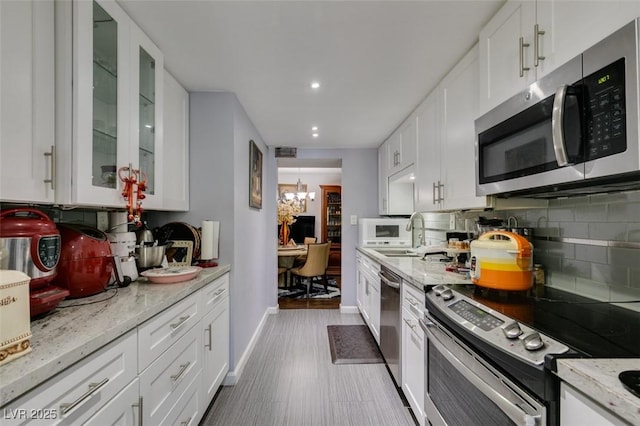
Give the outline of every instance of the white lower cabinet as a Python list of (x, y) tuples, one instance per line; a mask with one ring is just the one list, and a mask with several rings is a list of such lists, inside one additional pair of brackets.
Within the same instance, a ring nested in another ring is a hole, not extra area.
[(99, 426), (108, 425), (197, 425), (229, 370), (229, 274), (226, 273), (205, 287), (181, 300), (125, 334), (0, 409), (3, 414), (1, 425), (8, 426), (28, 424), (57, 425), (86, 424)]
[(366, 323), (378, 344), (380, 343), (380, 280), (378, 276), (380, 269), (380, 265), (368, 257), (360, 255), (359, 258), (357, 278), (358, 280), (358, 307)]
[(140, 374), (140, 393), (143, 398), (143, 424), (161, 425), (165, 423), (165, 418), (169, 417), (180, 397), (194, 378), (200, 375), (201, 371), (201, 336), (198, 327), (192, 327), (190, 330)]
[(416, 418), (421, 426), (425, 425), (424, 397), (425, 383), (425, 336), (418, 322), (422, 314), (421, 308), (424, 298), (424, 294), (405, 283), (402, 293), (402, 389), (413, 411)]
[(563, 382), (561, 382), (560, 391), (560, 424), (563, 426), (587, 426), (591, 425), (604, 426), (619, 426), (626, 425), (627, 423), (613, 414), (603, 406), (598, 404), (590, 399), (579, 391)]
[(84, 425), (91, 426), (130, 426), (141, 425), (142, 413), (142, 401), (139, 395), (139, 380), (137, 378), (89, 419)]
[(200, 396), (200, 406), (204, 411), (211, 402), (229, 369), (229, 274), (218, 279), (202, 290), (200, 301), (204, 305), (202, 309), (203, 315), (200, 328), (202, 336), (201, 350), (202, 354), (202, 376)]
[(74, 365), (1, 409), (4, 414), (2, 421), (2, 426), (29, 424), (51, 425), (56, 424), (81, 424), (87, 420), (136, 378), (137, 351), (136, 338), (136, 331), (133, 330)]

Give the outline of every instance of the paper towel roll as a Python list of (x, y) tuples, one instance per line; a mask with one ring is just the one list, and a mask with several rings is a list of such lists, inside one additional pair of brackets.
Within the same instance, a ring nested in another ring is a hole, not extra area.
[(128, 230), (127, 221), (128, 223), (128, 216), (127, 212), (109, 212), (108, 216), (109, 218), (109, 222), (110, 232), (117, 233), (126, 233)]
[(212, 221), (206, 220), (202, 222), (202, 230), (201, 253), (200, 258), (204, 260), (218, 259), (219, 224), (219, 221)]

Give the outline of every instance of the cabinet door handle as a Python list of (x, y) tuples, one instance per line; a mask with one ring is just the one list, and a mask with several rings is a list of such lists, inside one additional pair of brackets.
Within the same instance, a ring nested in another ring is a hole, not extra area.
[(180, 365), (180, 370), (177, 374), (169, 376), (174, 381), (176, 381), (182, 376), (189, 366), (191, 362), (189, 360), (187, 363)]
[(64, 403), (60, 404), (60, 409), (63, 416), (94, 394), (101, 388), (109, 382), (109, 378), (106, 378), (101, 381), (97, 383), (89, 383), (89, 389), (82, 395), (72, 403)]
[(188, 419), (180, 423), (181, 426), (188, 426), (190, 423), (192, 419), (192, 417), (189, 417)]
[(417, 324), (414, 324), (410, 321), (405, 318), (404, 320), (407, 325), (412, 329), (415, 329), (416, 325)]
[(211, 350), (212, 352), (212, 324), (209, 324), (209, 325), (207, 328), (208, 335), (209, 339), (208, 341), (209, 343), (205, 345), (205, 348), (208, 348), (210, 352)]
[(438, 201), (440, 202), (444, 202), (444, 183), (441, 183), (439, 180), (438, 183)]
[(175, 329), (179, 327), (187, 321), (190, 317), (191, 316), (182, 316), (184, 317), (180, 317), (178, 322), (170, 325), (172, 329)]
[(437, 187), (436, 182), (433, 182), (432, 195), (433, 196), (432, 201), (433, 199), (432, 204), (437, 204), (438, 199), (436, 196), (436, 189)]
[(139, 419), (138, 424), (139, 426), (143, 426), (143, 398), (144, 397), (140, 396), (137, 403), (131, 405), (134, 407), (137, 407), (138, 409), (138, 417)]
[(535, 24), (534, 27), (534, 66), (538, 68), (540, 60), (545, 60), (545, 56), (540, 56), (540, 36), (544, 35), (545, 31), (540, 30), (539, 24)]
[(53, 145), (52, 144), (50, 152), (45, 152), (44, 155), (45, 157), (49, 157), (50, 165), (51, 175), (50, 179), (44, 179), (44, 183), (50, 183), (52, 188), (50, 189), (55, 190), (56, 165), (55, 158), (55, 146)]
[(525, 67), (524, 60), (524, 48), (530, 46), (530, 44), (524, 42), (524, 38), (520, 36), (519, 41), (519, 51), (520, 73), (520, 77), (524, 77), (524, 73), (525, 71), (529, 71), (530, 69), (529, 67)]

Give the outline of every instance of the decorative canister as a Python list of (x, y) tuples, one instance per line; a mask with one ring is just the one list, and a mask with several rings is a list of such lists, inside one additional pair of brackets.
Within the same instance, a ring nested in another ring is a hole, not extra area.
[(30, 308), (29, 289), (30, 277), (22, 272), (13, 270), (0, 270), (0, 365), (26, 354), (31, 351), (30, 340), (32, 335), (30, 328)]
[(533, 283), (532, 244), (525, 238), (512, 232), (502, 231), (492, 231), (481, 235), (478, 240), (472, 241), (470, 245), (471, 257), (471, 268), (470, 275), (473, 283), (482, 287), (500, 290), (527, 290), (531, 288)]

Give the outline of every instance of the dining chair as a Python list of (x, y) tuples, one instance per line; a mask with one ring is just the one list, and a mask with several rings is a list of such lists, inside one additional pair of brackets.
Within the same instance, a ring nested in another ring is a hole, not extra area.
[[(306, 261), (307, 257), (307, 254), (303, 254), (298, 256), (294, 259), (293, 266), (294, 267), (299, 267), (303, 265)], [(305, 237), (304, 240), (303, 244), (306, 246), (310, 245), (308, 244), (313, 244), (317, 242), (317, 238), (315, 237)]]
[(278, 281), (279, 283), (281, 273), (282, 274), (286, 274), (284, 276), (283, 282), (285, 287), (288, 287), (286, 271), (287, 273), (288, 269), (289, 268), (283, 267), (278, 267)]
[(289, 271), (295, 278), (297, 284), (300, 284), (302, 278), (307, 278), (306, 298), (308, 298), (310, 293), (310, 289), (313, 284), (314, 278), (320, 278), (323, 284), (325, 292), (328, 292), (328, 282), (326, 274), (328, 263), (331, 242), (325, 243), (313, 243), (308, 245), (307, 258), (305, 263), (301, 267), (293, 268)]

